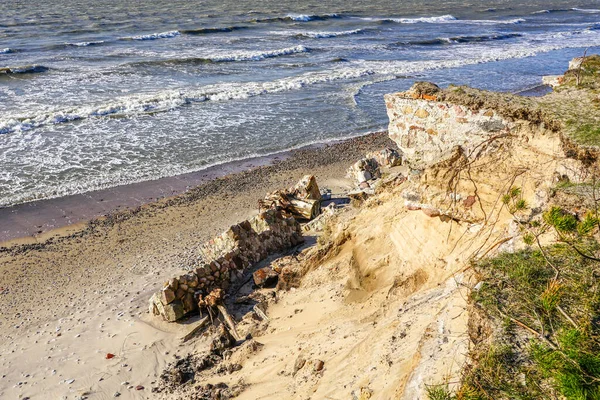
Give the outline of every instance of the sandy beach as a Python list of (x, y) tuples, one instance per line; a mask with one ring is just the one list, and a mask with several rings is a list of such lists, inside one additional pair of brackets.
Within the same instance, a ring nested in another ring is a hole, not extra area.
[[(4, 243), (0, 255), (0, 307), (1, 363), (0, 398), (80, 398), (85, 393), (94, 393), (95, 398), (111, 398), (117, 391), (125, 398), (147, 398), (151, 384), (167, 362), (172, 361), (171, 354), (179, 342), (174, 339), (186, 329), (185, 325), (169, 325), (148, 317), (147, 302), (152, 292), (190, 261), (199, 245), (231, 225), (256, 213), (258, 200), (270, 191), (289, 186), (306, 173), (316, 174), (320, 187), (331, 189), (334, 196), (352, 187), (351, 182), (343, 177), (348, 166), (367, 152), (393, 145), (385, 133), (377, 133), (334, 144), (295, 151), (280, 161), (210, 181), (181, 195), (114, 213), (87, 223), (65, 226), (35, 238), (28, 237)], [(127, 389), (130, 385), (145, 386), (146, 390)], [(106, 353), (116, 354), (115, 358), (107, 360)]]

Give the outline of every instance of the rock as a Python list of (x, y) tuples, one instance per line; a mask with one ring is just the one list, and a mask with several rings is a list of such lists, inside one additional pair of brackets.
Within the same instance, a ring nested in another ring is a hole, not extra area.
[(171, 303), (164, 306), (164, 311), (163, 316), (166, 320), (170, 322), (174, 322), (181, 318), (185, 315), (183, 304), (179, 300)]
[(367, 189), (371, 187), (369, 183), (365, 181), (359, 184), (359, 188), (362, 189)]
[(361, 170), (356, 172), (356, 180), (360, 183), (365, 183), (373, 178), (370, 172), (365, 170)]
[(386, 148), (379, 151), (366, 154), (368, 158), (374, 158), (380, 166), (387, 167), (393, 167), (397, 166), (402, 165), (402, 155), (397, 151), (390, 148)]
[(162, 289), (161, 294), (161, 302), (162, 302), (164, 306), (174, 301), (176, 298), (175, 292), (169, 287), (166, 287)]
[(363, 202), (367, 200), (370, 195), (374, 193), (375, 192), (371, 189), (361, 189), (361, 190), (353, 192), (348, 193), (347, 195), (350, 199), (351, 201), (351, 205), (356, 206), (360, 206)]
[(274, 286), (277, 282), (279, 275), (269, 267), (264, 267), (259, 269), (253, 273), (253, 279), (256, 286), (261, 287), (265, 287)]
[(575, 57), (577, 58), (573, 58), (569, 63), (568, 70), (574, 70), (580, 68), (583, 63), (584, 59), (583, 57)]
[(295, 362), (293, 374), (295, 375), (299, 370), (303, 368), (306, 362), (306, 360), (300, 356), (299, 355)]
[(314, 370), (317, 372), (322, 371), (324, 367), (324, 361), (320, 360), (316, 360), (316, 361), (314, 365)]
[(290, 265), (283, 267), (279, 276), (278, 282), (276, 288), (278, 290), (288, 290), (299, 287), (304, 274), (300, 265), (296, 264), (297, 265)]
[(370, 180), (379, 178), (381, 175), (379, 165), (375, 158), (371, 157), (366, 157), (359, 160), (349, 168), (347, 173), (347, 177), (354, 180), (358, 184), (362, 183)]
[(470, 208), (474, 205), (476, 201), (476, 197), (472, 195), (470, 195), (464, 200), (463, 201), (463, 206), (466, 208)]
[[(324, 208), (319, 216), (311, 221), (304, 225), (302, 229), (307, 232), (313, 231), (318, 232), (322, 231), (327, 223), (336, 212), (337, 210), (336, 204), (333, 202), (328, 205), (328, 206)], [(280, 270), (276, 270), (277, 274), (281, 272)]]
[(185, 313), (188, 313), (197, 310), (198, 306), (193, 294), (189, 293), (187, 293), (183, 298), (182, 302), (183, 304), (183, 309)]
[(560, 86), (563, 82), (564, 80), (564, 76), (562, 75), (552, 75), (550, 76), (543, 76), (542, 79), (542, 84), (552, 87), (552, 88)]
[(139, 390), (143, 390), (144, 388), (144, 386), (140, 385), (136, 386), (135, 389), (139, 391)]
[(293, 192), (293, 196), (299, 199), (320, 200), (322, 199), (321, 193), (317, 184), (316, 179), (314, 175), (305, 175), (294, 187), (292, 191)]
[(440, 211), (438, 209), (430, 207), (422, 207), (421, 209), (424, 214), (430, 217), (437, 217), (441, 215)]
[[(186, 314), (197, 310), (199, 305), (206, 306), (206, 301), (217, 288), (225, 290), (230, 286), (230, 279), (239, 279), (244, 269), (264, 259), (269, 255), (304, 242), (301, 225), (290, 215), (283, 210), (269, 209), (261, 212), (255, 217), (232, 226), (220, 235), (201, 246), (198, 259), (198, 265), (191, 266), (190, 272), (170, 280), (162, 290), (152, 296), (149, 302), (149, 312), (155, 315), (161, 315), (167, 321), (176, 321)], [(308, 198), (321, 196), (313, 176), (308, 176), (296, 186), (305, 200), (292, 200), (308, 204), (320, 213), (320, 201)], [(260, 279), (268, 279), (271, 285), (277, 281), (272, 272)], [(200, 296), (209, 293), (204, 299)]]

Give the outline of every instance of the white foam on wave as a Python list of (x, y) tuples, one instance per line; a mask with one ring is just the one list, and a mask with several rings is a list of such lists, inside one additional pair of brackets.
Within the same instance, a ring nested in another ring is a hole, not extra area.
[(126, 37), (122, 39), (131, 40), (151, 40), (168, 38), (172, 38), (180, 35), (180, 32), (176, 30), (172, 31), (169, 31), (165, 32), (155, 33), (144, 35), (139, 35), (130, 37)]
[(390, 21), (407, 24), (422, 23), (441, 23), (458, 20), (457, 18), (451, 15), (444, 15), (440, 16), (429, 17), (411, 18), (393, 18), (389, 19)]
[(5, 49), (0, 49), (0, 54), (6, 54), (11, 53), (14, 51), (10, 48), (3, 48)]
[(324, 31), (320, 32), (297, 32), (296, 35), (311, 38), (330, 38), (342, 36), (346, 36), (350, 35), (357, 34), (364, 31), (364, 29), (356, 29), (352, 30), (331, 32)]
[(467, 24), (482, 25), (505, 24), (519, 24), (527, 21), (523, 18), (518, 18), (507, 20), (462, 20), (450, 15), (444, 15), (440, 16), (411, 18), (390, 18), (368, 17), (362, 17), (358, 19), (369, 21), (376, 21), (391, 22), (405, 24), (429, 23), (432, 24)]
[(572, 11), (580, 12), (585, 13), (600, 13), (600, 9), (587, 9), (575, 8), (571, 8)]
[(310, 50), (306, 47), (302, 45), (274, 50), (260, 51), (243, 51), (231, 52), (223, 54), (207, 54), (204, 58), (217, 62), (247, 61), (259, 61), (264, 59), (309, 52)]
[(316, 15), (294, 14), (290, 14), (286, 15), (286, 19), (287, 18), (294, 21), (302, 22), (306, 22), (311, 21), (316, 19), (320, 19), (335, 18), (339, 16), (338, 14), (332, 13), (333, 14)]
[(78, 47), (84, 47), (96, 45), (101, 44), (106, 42), (102, 40), (99, 41), (91, 41), (81, 42), (71, 43), (67, 44), (70, 45)]

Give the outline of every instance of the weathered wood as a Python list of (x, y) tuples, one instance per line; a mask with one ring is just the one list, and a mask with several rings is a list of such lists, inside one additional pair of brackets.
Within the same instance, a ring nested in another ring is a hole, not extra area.
[(201, 320), (197, 322), (195, 327), (190, 330), (182, 339), (182, 343), (184, 343), (188, 341), (198, 334), (198, 332), (202, 329), (207, 325), (208, 325), (209, 320), (208, 316), (201, 319)]
[(232, 335), (236, 340), (237, 341), (241, 340), (241, 338), (236, 329), (235, 324), (232, 318), (225, 308), (222, 304), (217, 304), (217, 307), (221, 314), (222, 314), (225, 321)]
[(263, 320), (269, 321), (270, 320), (263, 310), (259, 306), (259, 304), (256, 304), (253, 308), (254, 312)]
[(287, 208), (293, 215), (307, 220), (311, 220), (320, 214), (320, 200), (313, 200), (307, 199), (303, 200), (294, 198), (289, 198), (290, 205)]

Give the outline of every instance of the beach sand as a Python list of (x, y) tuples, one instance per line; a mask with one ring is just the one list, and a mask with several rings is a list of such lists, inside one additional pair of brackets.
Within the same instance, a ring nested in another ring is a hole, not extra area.
[[(294, 151), (274, 163), (213, 180), (177, 196), (114, 213), (90, 222), (67, 226), (34, 237), (12, 238), (0, 250), (0, 398), (58, 399), (63, 398), (112, 398), (118, 392), (122, 398), (146, 398), (151, 396), (150, 387), (166, 364), (171, 361), (180, 341), (176, 339), (190, 328), (184, 324), (166, 324), (148, 315), (147, 302), (151, 294), (192, 259), (198, 246), (232, 224), (247, 218), (257, 212), (257, 201), (270, 191), (292, 185), (305, 174), (315, 174), (321, 188), (330, 188), (335, 195), (351, 188), (351, 182), (344, 178), (347, 167), (367, 152), (393, 146), (386, 133), (377, 133), (341, 142)], [(108, 353), (115, 354), (114, 358), (106, 359)], [(138, 384), (145, 388), (136, 390)]]

